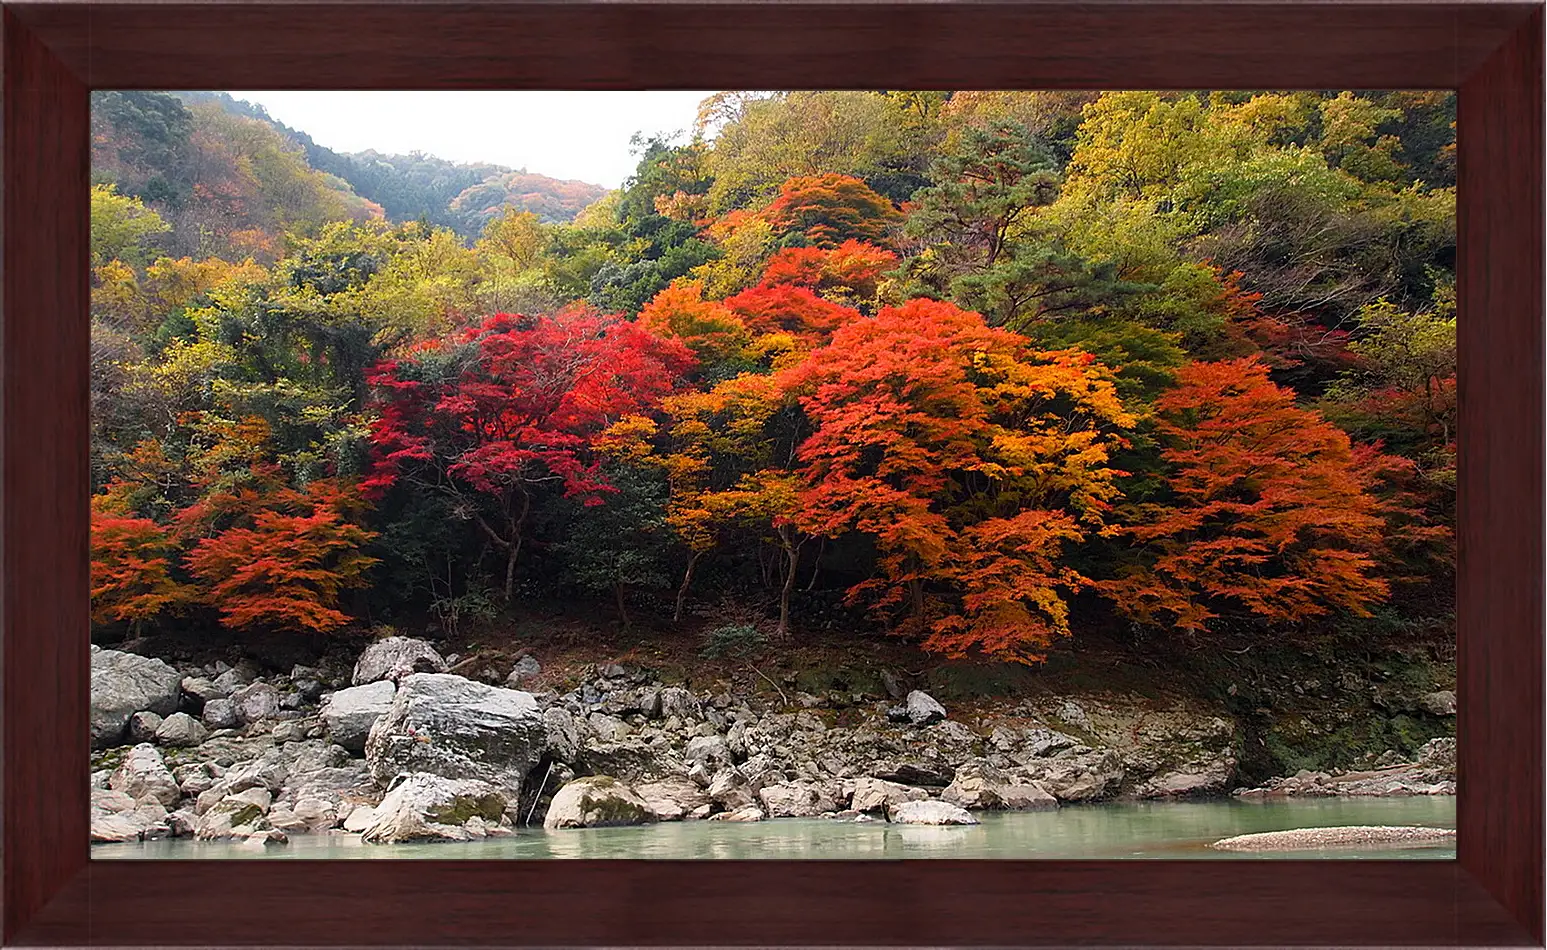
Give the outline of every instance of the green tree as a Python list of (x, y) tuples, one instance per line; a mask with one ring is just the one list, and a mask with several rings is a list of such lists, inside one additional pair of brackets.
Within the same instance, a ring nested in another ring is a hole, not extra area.
[(661, 472), (649, 468), (613, 465), (604, 467), (604, 476), (613, 488), (604, 505), (590, 506), (569, 502), (569, 523), (552, 550), (562, 559), (568, 577), (575, 585), (588, 592), (613, 596), (624, 629), (631, 625), (626, 596), (631, 588), (663, 589), (670, 583), (668, 571), (673, 538), (666, 520), (667, 485)]
[(170, 230), (170, 226), (154, 211), (147, 208), (139, 198), (121, 194), (113, 184), (92, 186), (90, 194), (90, 245), (92, 267), (101, 267), (117, 259), (138, 268), (144, 265), (151, 250), (151, 239)]
[[(797, 91), (738, 100), (734, 116), (724, 123), (706, 159), (714, 183), (709, 190), (710, 208), (717, 211), (749, 207), (772, 197), (782, 183), (793, 177), (833, 174), (856, 176), (878, 186), (906, 171), (922, 172), (922, 157), (906, 127), (898, 121), (899, 110), (908, 106), (890, 100), (884, 93), (857, 91)], [(922, 180), (916, 176), (899, 182), (900, 188), (882, 190), (892, 200), (904, 200)]]
[(1042, 319), (1095, 308), (1110, 299), (1141, 288), (1118, 278), (1113, 263), (1094, 264), (1063, 246), (1060, 240), (1031, 232), (1029, 225), (1037, 210), (1052, 203), (1058, 197), (1060, 177), (1050, 153), (1020, 125), (1006, 122), (987, 129), (966, 128), (959, 149), (938, 161), (931, 172), (937, 183), (917, 193), (917, 208), (908, 220), (906, 231), (922, 248), (905, 266), (905, 272), (916, 281), (914, 289), (949, 298), (965, 308), (982, 313), (991, 326), (1022, 327)]

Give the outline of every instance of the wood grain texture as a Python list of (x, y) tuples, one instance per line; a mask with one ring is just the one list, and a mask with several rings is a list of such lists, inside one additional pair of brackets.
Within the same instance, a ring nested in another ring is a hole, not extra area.
[(404, 5), (17, 3), (11, 6), (93, 88), (561, 88), (1088, 88), (1368, 87), (1393, 88), (1453, 87), (1494, 49), (1532, 8), (1516, 4), (1128, 4), (1119, 10), (1088, 3), (683, 4), (629, 2), (561, 5), (549, 3)]
[(1458, 345), (1461, 370), (1459, 396), (1458, 520), (1461, 570), (1458, 579), (1458, 695), (1466, 698), (1458, 714), (1459, 786), (1467, 791), (1458, 804), (1458, 858), (1524, 923), (1539, 943), (1543, 938), (1542, 818), (1543, 758), (1543, 450), (1543, 18), (1540, 10), (1460, 88), (1458, 151)]
[(3, 324), (0, 341), (0, 562), (3, 566), (2, 632), (4, 709), (0, 784), (4, 798), (3, 935), (8, 938), (87, 862), (87, 786), (81, 772), (87, 760), (88, 482), (87, 172), (87, 89), (31, 34), (6, 12), (4, 16), (3, 208)]
[[(6, 943), (64, 945), (835, 945), (1509, 945), (1541, 942), (1542, 720), (1542, 128), (1540, 7), (1515, 4), (861, 4), (666, 5), (628, 1), (556, 5), (10, 4), (4, 12), (4, 311), (0, 328), (0, 472), (3, 747), (3, 938)], [(267, 88), (1161, 87), (1448, 87), (1462, 82), (1461, 115), (1461, 740), (1460, 859), (1456, 862), (456, 862), (414, 861), (155, 863), (86, 860), (87, 88)]]
[(216, 874), (196, 863), (100, 861), (24, 935), (28, 943), (57, 944), (80, 940), (85, 920), (96, 943), (118, 945), (182, 945), (258, 943), (388, 945), (814, 946), (1325, 945), (1527, 945), (1530, 939), (1456, 862), (1104, 862), (950, 861), (924, 860), (871, 862), (677, 861), (502, 862), (372, 861), (226, 861)]

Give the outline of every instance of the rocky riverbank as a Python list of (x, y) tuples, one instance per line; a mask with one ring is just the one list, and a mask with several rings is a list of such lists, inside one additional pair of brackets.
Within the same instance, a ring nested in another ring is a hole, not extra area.
[[(689, 689), (635, 665), (601, 664), (554, 684), (536, 657), (443, 656), (429, 642), (392, 636), (370, 644), (350, 665), (336, 657), (274, 675), (244, 664), (172, 665), (156, 657), (92, 648), (93, 841), (115, 841), (174, 836), (244, 840), (258, 847), (280, 845), (292, 834), (351, 833), (373, 842), (474, 839), (538, 823), (554, 829), (683, 820), (753, 821), (785, 817), (971, 824), (973, 810), (1058, 808), (1063, 804), (1224, 796), (1238, 785), (1239, 728), (1225, 710), (1188, 698), (1092, 690), (955, 710), (884, 675), (877, 688), (753, 689), (728, 681)], [(1453, 740), (1445, 778), (1443, 741), (1405, 776), (1387, 768), (1375, 781), (1328, 774), (1322, 783), (1300, 776), (1265, 785), (1260, 796), (1324, 793), (1326, 787), (1375, 789), (1359, 794), (1442, 794), (1453, 791)]]
[(1293, 797), (1374, 797), (1420, 795), (1454, 795), (1456, 791), (1456, 747), (1454, 739), (1440, 738), (1429, 741), (1421, 748), (1415, 761), (1405, 762), (1392, 755), (1379, 760), (1377, 768), (1351, 771), (1337, 770), (1331, 772), (1304, 770), (1292, 776), (1275, 779), (1260, 787), (1236, 789), (1232, 794), (1242, 800), (1269, 800)]

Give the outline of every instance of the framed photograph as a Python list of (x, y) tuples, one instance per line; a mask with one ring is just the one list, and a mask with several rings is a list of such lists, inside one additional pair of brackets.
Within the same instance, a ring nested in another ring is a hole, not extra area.
[(1533, 4), (100, 4), (11, 4), (4, 15), (3, 482), (3, 941), (46, 945), (1539, 945), (1543, 939), (1543, 14)]

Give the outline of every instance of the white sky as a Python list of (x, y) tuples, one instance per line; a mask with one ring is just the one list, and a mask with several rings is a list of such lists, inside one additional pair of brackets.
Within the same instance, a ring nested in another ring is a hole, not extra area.
[(628, 144), (635, 131), (648, 135), (691, 130), (698, 103), (710, 93), (695, 91), (445, 91), (423, 92), (379, 91), (290, 91), (232, 92), (233, 97), (261, 104), (274, 119), (310, 135), (319, 144), (340, 152), (376, 151), (401, 154), (417, 151), (458, 162), (488, 162), (564, 179), (575, 179), (611, 188), (618, 187), (633, 171), (637, 161)]

